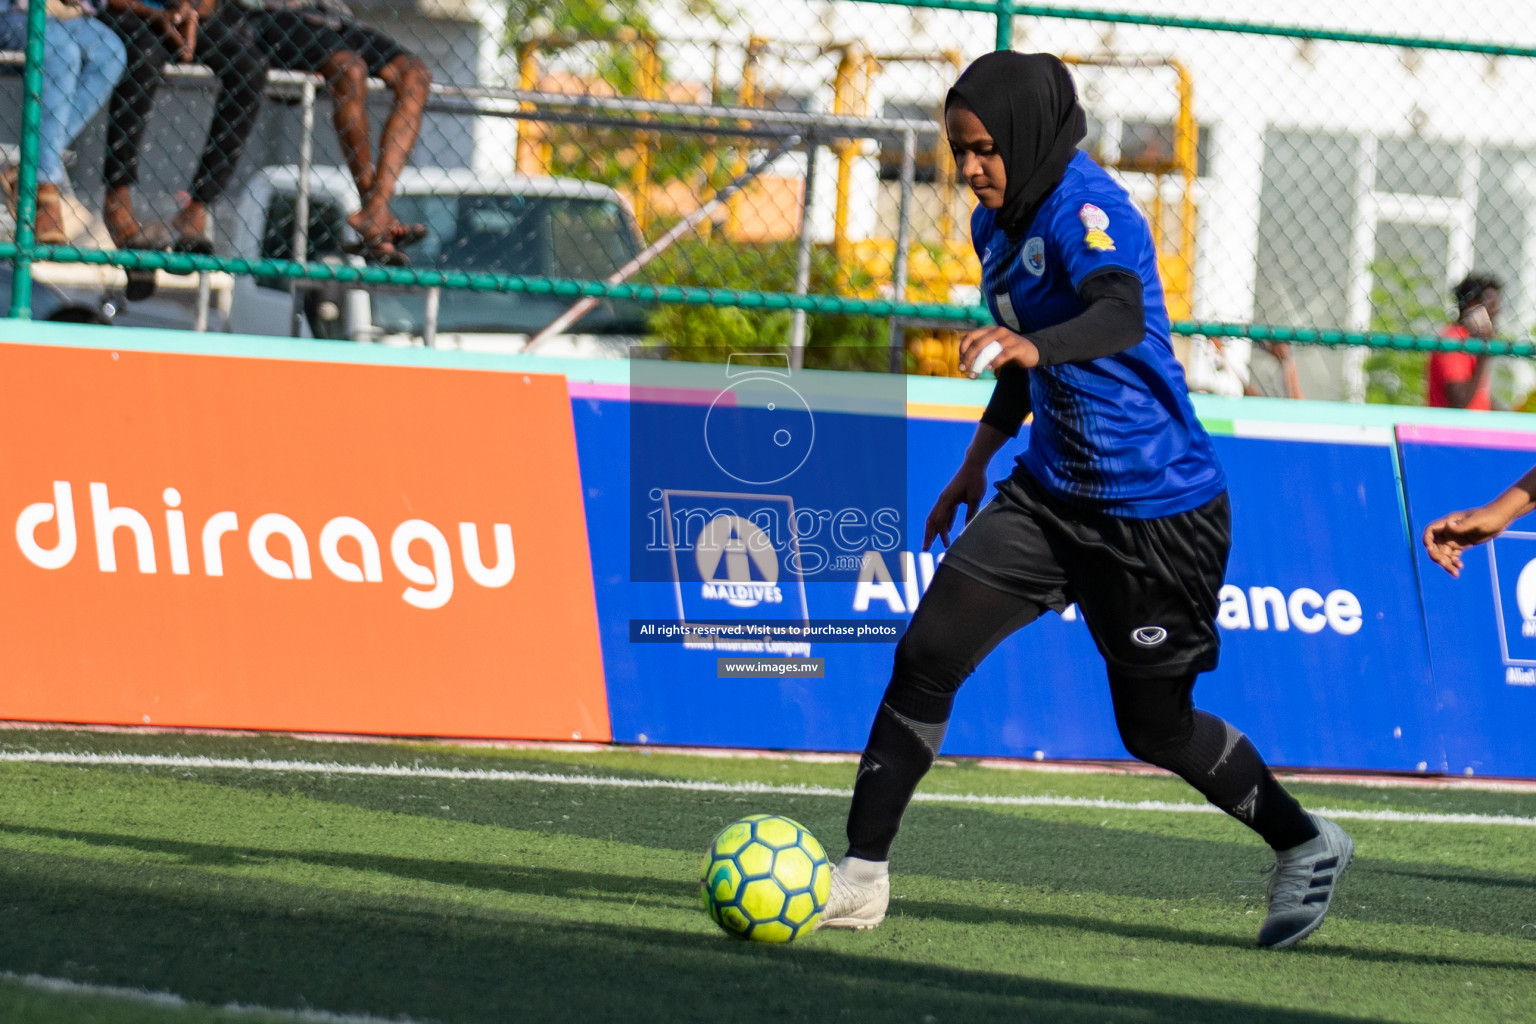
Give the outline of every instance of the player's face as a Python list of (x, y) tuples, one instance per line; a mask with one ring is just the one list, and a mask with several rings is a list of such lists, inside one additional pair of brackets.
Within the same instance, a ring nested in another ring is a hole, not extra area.
[(958, 172), (975, 194), (982, 207), (995, 210), (1003, 206), (1006, 181), (1006, 172), (1002, 157), (995, 147), (994, 141), (980, 119), (972, 111), (960, 104), (954, 103), (946, 110), (945, 120), (947, 135)]

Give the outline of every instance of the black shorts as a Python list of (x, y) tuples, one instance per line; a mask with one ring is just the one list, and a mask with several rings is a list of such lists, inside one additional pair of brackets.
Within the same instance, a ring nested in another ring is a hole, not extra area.
[(1059, 612), (1076, 602), (1105, 661), (1118, 672), (1132, 676), (1161, 677), (1209, 671), (1217, 665), (1220, 643), (1215, 621), (1230, 545), (1230, 505), (1225, 492), (1198, 508), (1175, 515), (1151, 519), (1122, 518), (1073, 508), (1050, 494), (1022, 466), (998, 486), (997, 495), (958, 536), (942, 562), (984, 583)]
[(298, 11), (255, 12), (250, 18), (273, 68), (318, 73), (333, 54), (344, 51), (353, 52), (365, 62), (370, 76), (377, 77), (386, 65), (406, 52), (388, 35), (356, 22), (344, 22), (337, 26), (313, 19)]

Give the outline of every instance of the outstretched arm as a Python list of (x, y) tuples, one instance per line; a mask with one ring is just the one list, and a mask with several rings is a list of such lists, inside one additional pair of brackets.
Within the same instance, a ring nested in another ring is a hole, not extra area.
[(1516, 519), (1536, 509), (1536, 468), (1532, 468), (1515, 484), (1493, 501), (1479, 508), (1454, 513), (1430, 523), (1423, 536), (1423, 542), (1432, 560), (1454, 576), (1459, 576), (1463, 565), (1461, 553), (1464, 549), (1483, 543), (1498, 536)]

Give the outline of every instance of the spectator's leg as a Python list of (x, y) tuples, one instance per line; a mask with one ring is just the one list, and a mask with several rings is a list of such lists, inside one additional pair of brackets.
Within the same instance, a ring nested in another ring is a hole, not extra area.
[(133, 209), (131, 187), (137, 184), (139, 174), (138, 155), (148, 117), (163, 76), (163, 66), (170, 56), (160, 35), (135, 15), (108, 12), (103, 18), (125, 44), (127, 59), (125, 69), (112, 93), (110, 101), (104, 176), (106, 187), (103, 216), (114, 243), (122, 247), (142, 233)]
[(212, 253), (207, 237), (207, 207), (223, 194), (259, 116), (260, 105), (267, 78), (267, 66), (256, 45), (255, 35), (235, 4), (224, 3), (215, 17), (199, 29), (195, 56), (213, 71), (221, 85), (201, 160), (190, 189), (189, 201), (173, 220), (172, 226), (179, 237), (177, 249)]
[[(68, 23), (50, 17), (46, 23), (39, 135), (37, 182), (58, 185), (63, 179), (62, 153), (69, 139), (66, 133), (81, 75), (84, 53), (67, 28)], [(38, 217), (40, 234), (45, 214), (40, 206)], [(58, 211), (52, 208), (49, 214), (56, 215)]]
[[(371, 132), (367, 109), (368, 70), (363, 58), (349, 51), (340, 51), (330, 55), (321, 67), (321, 73), (333, 100), (333, 122), (338, 140), (360, 196), (365, 204), (373, 186), (374, 176), (371, 142)], [(354, 217), (352, 225), (365, 239), (377, 237), (382, 229), (368, 230), (373, 226)]]
[(398, 222), (389, 208), (398, 179), (420, 134), (425, 105), (430, 94), (431, 74), (424, 62), (413, 54), (401, 54), (389, 62), (380, 72), (380, 77), (393, 92), (394, 102), (383, 129), (371, 191), (364, 198), (363, 218), (373, 223), (388, 225), (392, 231)]
[(104, 24), (95, 18), (82, 17), (63, 22), (83, 53), (83, 62), (64, 134), (66, 147), (75, 139), (106, 102), (116, 84), (122, 76), (126, 63), (126, 52), (122, 41)]
[[(27, 12), (10, 9), (0, 12), (0, 49), (13, 50), (21, 50), (25, 49)], [(18, 169), (15, 163), (7, 161), (0, 168), (0, 188), (6, 207), (14, 217), (17, 205)]]

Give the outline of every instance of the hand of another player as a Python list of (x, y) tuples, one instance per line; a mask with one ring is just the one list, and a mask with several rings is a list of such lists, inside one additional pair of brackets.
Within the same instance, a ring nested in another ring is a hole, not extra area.
[(939, 496), (926, 521), (922, 550), (928, 551), (936, 536), (942, 538), (946, 549), (951, 545), (949, 532), (952, 527), (956, 512), (961, 504), (967, 506), (965, 524), (973, 518), (986, 493), (987, 483), (985, 467), (964, 463)]
[(1461, 553), (1464, 549), (1483, 543), (1496, 537), (1509, 525), (1509, 518), (1485, 506), (1480, 508), (1454, 513), (1437, 520), (1427, 527), (1423, 536), (1423, 542), (1431, 559), (1454, 577), (1459, 577), (1463, 564)]
[[(989, 367), (995, 372), (1000, 366), (1012, 363), (1028, 369), (1039, 364), (1039, 352), (1032, 341), (1006, 327), (996, 325), (970, 331), (961, 340), (959, 355), (959, 371), (973, 379)], [(989, 346), (998, 346), (991, 350), (995, 355), (988, 356)]]

